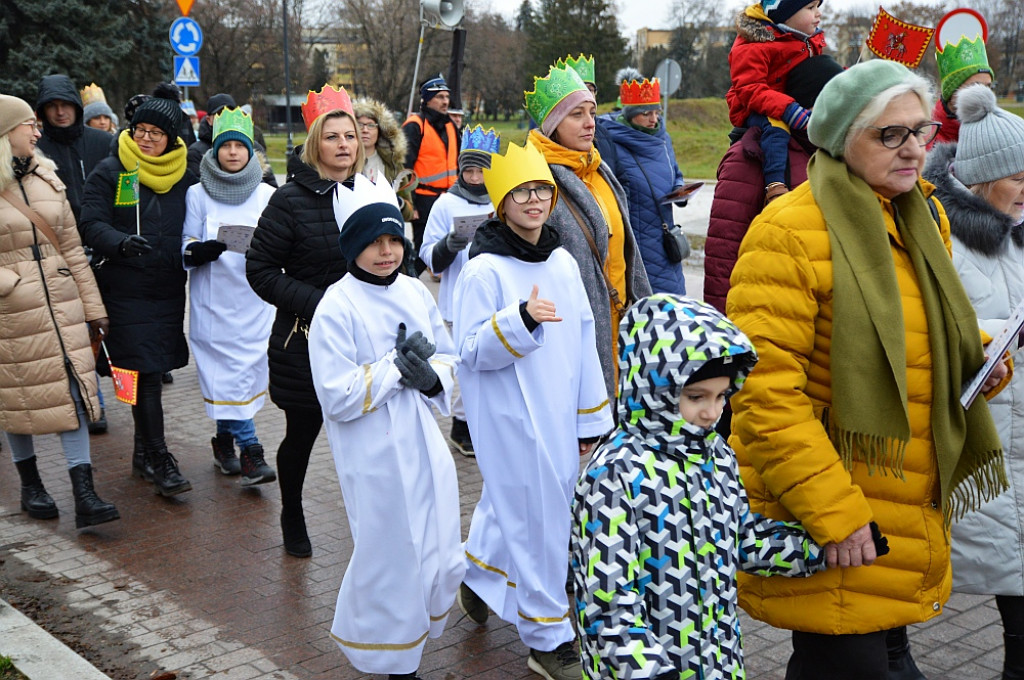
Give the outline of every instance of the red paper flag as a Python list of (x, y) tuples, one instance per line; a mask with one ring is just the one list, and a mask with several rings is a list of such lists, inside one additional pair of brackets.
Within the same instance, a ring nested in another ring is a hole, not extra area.
[(137, 404), (139, 371), (130, 369), (126, 369), (115, 367), (111, 361), (104, 342), (101, 340), (100, 345), (109, 367), (115, 391), (115, 395), (118, 400), (133, 406)]
[(874, 21), (866, 45), (873, 53), (881, 58), (901, 63), (911, 68), (915, 68), (920, 64), (935, 29), (910, 24), (898, 19), (879, 7), (879, 13)]

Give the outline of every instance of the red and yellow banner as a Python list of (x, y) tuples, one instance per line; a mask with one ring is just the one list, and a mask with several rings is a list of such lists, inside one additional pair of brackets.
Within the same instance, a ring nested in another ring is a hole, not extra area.
[(915, 68), (920, 64), (935, 29), (914, 25), (898, 19), (879, 7), (879, 12), (873, 23), (867, 42), (867, 47), (876, 55), (881, 58), (901, 63), (911, 68)]

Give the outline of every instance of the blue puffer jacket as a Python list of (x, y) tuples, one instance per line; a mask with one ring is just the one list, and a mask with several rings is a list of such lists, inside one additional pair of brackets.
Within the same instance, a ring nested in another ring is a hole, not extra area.
[(662, 121), (656, 134), (646, 134), (607, 116), (597, 118), (597, 147), (604, 160), (628, 193), (629, 218), (653, 291), (685, 295), (685, 282), (681, 264), (669, 262), (664, 251), (662, 223), (674, 226), (671, 205), (659, 205), (659, 199), (683, 184), (683, 177), (676, 161), (672, 144)]

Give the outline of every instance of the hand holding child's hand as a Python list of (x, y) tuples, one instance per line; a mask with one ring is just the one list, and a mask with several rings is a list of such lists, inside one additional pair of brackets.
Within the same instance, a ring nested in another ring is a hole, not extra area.
[(530, 296), (526, 303), (526, 311), (537, 323), (554, 322), (558, 322), (563, 321), (561, 317), (557, 316), (556, 311), (555, 304), (548, 300), (538, 298), (539, 289), (537, 285), (534, 285)]

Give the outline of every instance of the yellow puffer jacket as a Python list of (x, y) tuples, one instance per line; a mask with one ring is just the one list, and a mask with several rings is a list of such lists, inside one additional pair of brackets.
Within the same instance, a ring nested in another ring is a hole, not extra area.
[[(823, 427), (831, 401), (830, 352), (833, 310), (831, 247), (822, 214), (807, 183), (774, 202), (754, 221), (741, 246), (727, 301), (727, 315), (751, 338), (761, 358), (742, 390), (733, 397), (732, 444), (737, 454), (752, 510), (777, 519), (798, 519), (819, 543), (839, 542), (873, 519), (887, 538), (892, 551), (869, 567), (826, 570), (806, 579), (765, 578), (740, 574), (740, 604), (751, 616), (777, 627), (823, 634), (862, 634), (927, 620), (939, 614), (951, 591), (950, 546), (940, 507), (939, 477), (930, 428), (932, 376), (928, 327), (913, 265), (895, 226), (890, 201), (878, 197), (886, 220), (900, 291), (905, 327), (909, 416), (912, 438), (903, 461), (904, 480), (883, 469), (869, 476), (866, 465), (856, 461), (851, 471), (844, 468)], [(949, 223), (939, 208), (942, 241), (950, 249)], [(934, 188), (922, 179), (921, 187), (929, 197)]]

